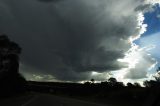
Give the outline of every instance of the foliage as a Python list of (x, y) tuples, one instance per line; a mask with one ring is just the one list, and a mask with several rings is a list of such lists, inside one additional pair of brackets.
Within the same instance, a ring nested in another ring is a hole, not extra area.
[(1, 35), (0, 38), (0, 84), (1, 84), (0, 88), (1, 96), (4, 95), (6, 95), (17, 92), (24, 91), (24, 87), (26, 82), (23, 76), (21, 74), (20, 76), (19, 69), (19, 56), (21, 52), (21, 47), (20, 49), (19, 45), (14, 42), (9, 40), (9, 38), (5, 35)]

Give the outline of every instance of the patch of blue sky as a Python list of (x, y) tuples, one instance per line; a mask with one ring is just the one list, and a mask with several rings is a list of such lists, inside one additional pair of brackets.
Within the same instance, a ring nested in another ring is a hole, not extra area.
[(144, 37), (152, 35), (152, 34), (160, 32), (160, 7), (158, 4), (153, 7), (154, 9), (154, 11), (152, 12), (145, 13), (144, 16), (145, 18), (144, 23), (148, 25), (147, 27), (147, 31), (142, 35), (140, 39), (136, 40), (135, 43), (141, 46), (140, 42), (143, 37), (144, 39)]
[(149, 48), (147, 49), (146, 49), (148, 54), (150, 54), (158, 63), (156, 68), (151, 71), (152, 74), (153, 70), (157, 70), (155, 69), (160, 66), (160, 5), (156, 5), (152, 8), (154, 8), (154, 11), (146, 13), (144, 15), (145, 18), (144, 23), (147, 24), (147, 31), (137, 40), (133, 42), (143, 48), (146, 47), (144, 48)]

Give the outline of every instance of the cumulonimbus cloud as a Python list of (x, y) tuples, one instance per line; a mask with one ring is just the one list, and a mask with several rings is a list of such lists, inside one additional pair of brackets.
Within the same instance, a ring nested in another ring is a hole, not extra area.
[[(115, 70), (120, 70), (129, 67), (127, 63), (117, 61), (117, 59), (124, 58), (127, 51), (132, 47), (132, 42), (128, 39), (137, 37), (141, 34), (142, 28), (139, 24), (137, 17), (139, 13), (144, 11), (144, 9), (148, 9), (149, 5), (144, 4), (144, 0), (100, 0), (64, 0), (60, 2), (54, 2), (49, 5), (45, 3), (40, 2), (31, 0), (26, 1), (24, 0), (12, 0), (12, 2), (8, 0), (2, 0), (6, 7), (9, 11), (13, 18), (9, 19), (10, 16), (3, 14), (6, 18), (5, 19), (0, 17), (0, 26), (0, 32), (8, 34), (10, 38), (20, 44), (23, 49), (21, 61), (23, 67), (21, 67), (21, 72), (24, 73), (27, 78), (28, 73), (33, 74), (35, 73), (40, 74), (53, 75), (55, 79), (64, 80), (77, 81), (81, 80), (85, 80), (90, 78), (92, 71), (95, 71), (101, 73), (107, 72)], [(1, 11), (6, 11), (6, 9), (0, 6)]]

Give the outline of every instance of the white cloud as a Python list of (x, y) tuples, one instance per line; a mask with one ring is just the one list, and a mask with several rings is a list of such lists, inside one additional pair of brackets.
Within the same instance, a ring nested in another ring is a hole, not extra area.
[(155, 5), (156, 3), (160, 4), (160, 0), (145, 0), (146, 3), (149, 4)]
[(156, 62), (156, 60), (151, 57), (151, 56), (147, 54), (146, 50), (144, 48), (138, 49), (140, 48), (136, 48), (134, 51), (136, 50), (136, 52), (132, 52), (131, 54), (131, 58), (130, 62), (132, 63), (132, 62), (134, 63), (134, 67), (129, 67), (128, 70), (127, 74), (124, 76), (127, 78), (135, 79), (139, 79), (146, 78), (147, 76), (147, 74), (149, 70), (150, 67), (151, 69)]

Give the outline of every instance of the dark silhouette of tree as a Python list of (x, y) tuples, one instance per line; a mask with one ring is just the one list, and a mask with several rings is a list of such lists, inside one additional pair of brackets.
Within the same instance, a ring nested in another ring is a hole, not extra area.
[(142, 86), (138, 83), (136, 81), (133, 85), (136, 87), (140, 87)]
[(116, 78), (115, 78), (112, 77), (107, 80), (111, 83), (116, 83), (117, 82)]
[(96, 81), (93, 79), (89, 80), (93, 83)]
[(100, 83), (102, 84), (100, 85), (105, 86), (109, 86), (109, 82), (107, 81), (105, 81)]
[(111, 77), (111, 78), (108, 79), (109, 85), (110, 86), (114, 87), (115, 86), (117, 82), (116, 78)]
[(5, 35), (1, 35), (0, 38), (0, 82), (1, 86), (0, 89), (2, 92), (7, 91), (5, 92), (20, 91), (23, 89), (24, 91), (25, 82), (26, 82), (24, 78), (24, 77), (19, 74), (19, 56), (21, 52), (21, 49), (18, 44), (15, 43), (9, 40), (9, 38)]
[(84, 82), (85, 85), (89, 85), (92, 84), (88, 81)]
[(127, 87), (132, 88), (134, 85), (132, 83), (128, 82), (127, 85)]
[(115, 86), (121, 88), (125, 86), (123, 82), (117, 82)]
[(159, 82), (152, 80), (148, 81), (144, 81), (143, 84), (145, 87), (154, 87), (159, 86)]
[(149, 80), (148, 82), (147, 80), (143, 82), (143, 85), (146, 87), (150, 87)]

